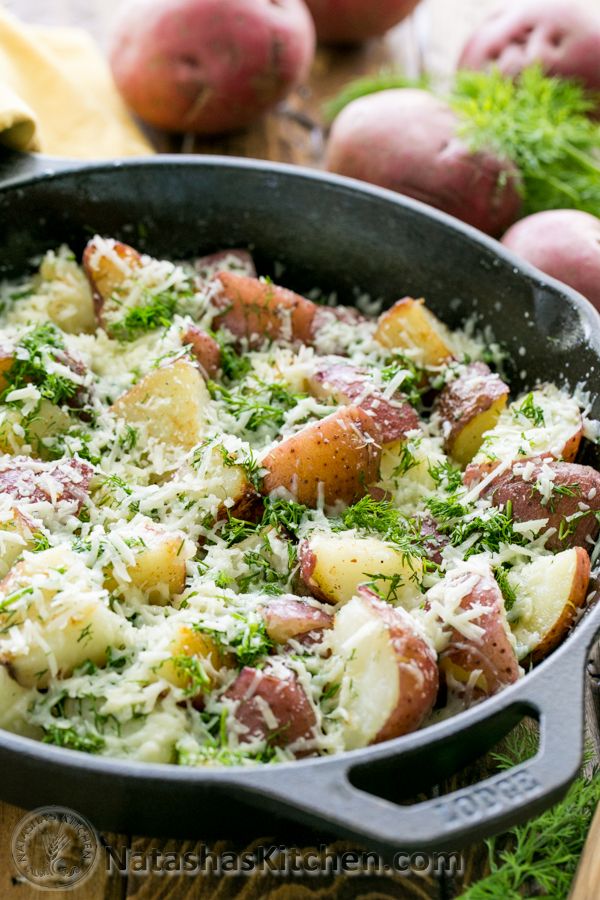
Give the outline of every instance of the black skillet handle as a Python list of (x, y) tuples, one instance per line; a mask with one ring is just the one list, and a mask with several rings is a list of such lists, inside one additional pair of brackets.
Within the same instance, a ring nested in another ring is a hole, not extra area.
[(555, 656), (521, 683), (523, 690), (516, 701), (508, 697), (503, 705), (495, 705), (493, 716), (482, 715), (477, 725), (478, 729), (492, 728), (492, 718), (504, 715), (504, 722), (514, 723), (529, 712), (540, 716), (540, 746), (537, 754), (522, 764), (447, 795), (411, 805), (403, 806), (356, 787), (352, 780), (364, 784), (370, 768), (389, 764), (389, 779), (406, 758), (407, 769), (421, 774), (434, 765), (436, 754), (451, 754), (452, 740), (475, 741), (475, 728), (452, 730), (450, 720), (442, 724), (449, 727), (434, 740), (426, 729), (402, 739), (402, 750), (398, 751), (394, 742), (371, 748), (367, 758), (354, 762), (351, 755), (343, 755), (303, 771), (293, 765), (257, 772), (257, 787), (262, 793), (261, 806), (268, 802), (274, 812), (282, 809), (305, 824), (359, 841), (370, 849), (377, 848), (388, 854), (398, 851), (432, 851), (456, 849), (503, 830), (536, 814), (559, 800), (579, 770), (583, 753), (585, 665), (589, 646), (594, 635), (593, 626), (600, 627), (600, 607), (596, 607), (587, 618), (595, 620), (575, 633)]
[(40, 176), (46, 173), (75, 168), (84, 167), (85, 163), (81, 161), (35, 153), (26, 153), (0, 148), (0, 187), (22, 179)]

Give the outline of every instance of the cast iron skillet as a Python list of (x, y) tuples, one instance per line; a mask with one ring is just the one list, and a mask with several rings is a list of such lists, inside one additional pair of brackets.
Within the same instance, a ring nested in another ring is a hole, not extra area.
[[(434, 310), (453, 327), (475, 310), (517, 361), (512, 382), (517, 389), (543, 379), (595, 387), (600, 359), (600, 317), (582, 297), (540, 274), (473, 229), (420, 203), (347, 179), (272, 163), (212, 157), (169, 157), (83, 167), (50, 159), (10, 156), (0, 166), (0, 277), (23, 274), (34, 256), (65, 241), (78, 253), (94, 231), (123, 239), (159, 256), (183, 258), (227, 247), (251, 246), (262, 274), (270, 271), (275, 260), (284, 265), (283, 283), (300, 291), (316, 286), (337, 291), (340, 302), (351, 303), (356, 288), (391, 303), (403, 294), (424, 295)], [(491, 699), (455, 717), (387, 743), (337, 756), (254, 769), (191, 769), (89, 756), (0, 732), (0, 794), (6, 801), (29, 807), (57, 803), (88, 815), (98, 828), (119, 832), (182, 835), (231, 834), (244, 824), (254, 833), (273, 833), (276, 818), (291, 819), (320, 832), (357, 839), (380, 851), (456, 848), (529, 817), (557, 800), (575, 775), (582, 755), (584, 667), (589, 647), (600, 625), (600, 604), (590, 610), (562, 646), (528, 676)], [(541, 745), (538, 755), (520, 766), (449, 795), (408, 806), (400, 801), (434, 784), (491, 747), (526, 714), (541, 719)], [(600, 419), (600, 401), (595, 401), (594, 414)]]

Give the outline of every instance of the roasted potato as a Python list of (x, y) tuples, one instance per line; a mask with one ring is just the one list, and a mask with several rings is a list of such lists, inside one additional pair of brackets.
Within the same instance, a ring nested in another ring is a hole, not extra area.
[(120, 645), (122, 639), (123, 619), (108, 608), (108, 594), (95, 579), (95, 573), (86, 568), (80, 557), (69, 548), (57, 547), (25, 556), (0, 583), (0, 626), (4, 636), (0, 642), (0, 663), (7, 665), (19, 684), (28, 687), (45, 688), (53, 677), (68, 677), (76, 667), (89, 660), (100, 666), (105, 662), (107, 647)]
[[(466, 701), (492, 695), (520, 678), (520, 670), (510, 630), (507, 622), (503, 596), (490, 569), (489, 573), (469, 572), (451, 572), (442, 582), (441, 591), (455, 597), (458, 592), (462, 594), (457, 611), (463, 622), (463, 627), (451, 627), (449, 642), (440, 655), (439, 666), (445, 677), (448, 689)], [(474, 609), (477, 614), (468, 618), (463, 615)]]
[(107, 314), (119, 309), (128, 284), (135, 278), (142, 264), (142, 255), (131, 246), (112, 239), (100, 239), (96, 237), (89, 241), (83, 253), (82, 264), (91, 286), (97, 323), (103, 327), (108, 325)]
[(514, 464), (510, 470), (501, 473), (484, 488), (481, 495), (488, 498), (494, 506), (505, 508), (509, 503), (513, 518), (518, 522), (548, 520), (541, 530), (555, 529), (545, 544), (546, 548), (556, 551), (572, 547), (590, 548), (598, 535), (600, 527), (596, 514), (600, 509), (600, 473), (591, 467), (545, 459), (540, 459)]
[(94, 473), (92, 466), (83, 460), (72, 458), (52, 463), (33, 460), (27, 457), (16, 456), (0, 463), (0, 493), (8, 494), (18, 500), (30, 503), (47, 502), (57, 507), (61, 504), (72, 504), (77, 514), (88, 498), (91, 479)]
[(374, 384), (366, 373), (356, 366), (345, 363), (333, 363), (320, 368), (308, 379), (307, 389), (315, 397), (326, 400), (331, 399), (340, 404), (349, 404), (354, 405), (365, 411), (373, 420), (379, 429), (380, 441), (384, 445), (405, 439), (408, 433), (419, 430), (421, 425), (419, 417), (414, 408), (399, 394), (388, 398), (382, 389)]
[(283, 491), (301, 503), (314, 508), (322, 501), (328, 508), (339, 502), (349, 504), (363, 497), (369, 485), (377, 481), (381, 454), (377, 430), (372, 420), (363, 410), (350, 406), (334, 413), (319, 422), (308, 425), (296, 434), (276, 445), (261, 461), (261, 466), (269, 471), (262, 482), (262, 492), (267, 495)]
[(587, 552), (581, 547), (574, 547), (558, 553), (552, 557), (544, 556), (522, 566), (516, 567), (509, 572), (508, 581), (516, 596), (516, 600), (509, 614), (509, 620), (516, 643), (518, 658), (537, 663), (558, 646), (576, 620), (581, 608), (585, 605), (590, 577), (590, 559)]
[(333, 617), (318, 606), (311, 604), (308, 600), (285, 595), (271, 598), (263, 610), (263, 617), (268, 635), (276, 644), (284, 644), (291, 639), (301, 639), (310, 634), (319, 635), (324, 630), (331, 628), (333, 623)]
[(453, 358), (452, 338), (449, 331), (425, 305), (424, 300), (407, 297), (398, 301), (388, 310), (380, 316), (374, 338), (385, 347), (419, 351), (415, 358), (418, 363), (425, 366), (438, 366)]
[(205, 411), (210, 399), (207, 388), (198, 370), (192, 363), (179, 358), (174, 363), (152, 370), (115, 402), (111, 408), (116, 417), (123, 419), (142, 433), (142, 439), (137, 443), (144, 448), (149, 441), (161, 444), (172, 454), (185, 452), (201, 441), (204, 435)]
[(353, 537), (345, 533), (324, 533), (314, 532), (299, 548), (300, 576), (307, 589), (318, 599), (330, 603), (348, 602), (356, 593), (360, 585), (372, 582), (383, 597), (410, 608), (419, 604), (421, 597), (420, 588), (423, 572), (422, 560), (416, 556), (410, 556), (376, 537)]
[(438, 670), (435, 653), (419, 632), (413, 618), (401, 608), (394, 608), (367, 593), (353, 598), (337, 612), (330, 638), (332, 652), (344, 660), (344, 675), (338, 695), (340, 707), (345, 710), (344, 741), (346, 749), (352, 749), (394, 738), (417, 729), (429, 714), (435, 702), (438, 689)]
[(234, 724), (229, 729), (231, 739), (241, 744), (257, 741), (268, 741), (270, 745), (288, 747), (298, 755), (303, 755), (310, 750), (316, 724), (315, 712), (304, 690), (291, 670), (279, 665), (276, 670), (270, 667), (261, 670), (245, 666), (234, 682), (222, 696), (222, 700), (231, 708)]
[(190, 345), (191, 352), (196, 362), (197, 362), (204, 377), (213, 379), (218, 374), (221, 363), (221, 350), (218, 343), (206, 332), (195, 325), (189, 325), (181, 338), (182, 345)]
[(464, 466), (469, 463), (480, 447), (483, 438), (483, 434), (494, 428), (502, 411), (506, 406), (509, 394), (509, 387), (482, 362), (476, 362), (471, 364), (454, 380), (447, 383), (437, 400), (436, 412), (441, 422), (444, 439), (444, 448), (460, 465)]
[(576, 456), (583, 433), (582, 417), (577, 400), (567, 396), (553, 385), (545, 385), (520, 397), (514, 401), (501, 413), (495, 426), (484, 434), (479, 450), (472, 460), (474, 469), (470, 470), (468, 478), (472, 477), (470, 472), (488, 471), (500, 462), (539, 457), (545, 455), (571, 462)]

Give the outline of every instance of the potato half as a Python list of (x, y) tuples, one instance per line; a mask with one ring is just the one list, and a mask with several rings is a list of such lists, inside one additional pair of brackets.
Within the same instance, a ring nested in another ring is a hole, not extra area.
[(438, 366), (452, 358), (454, 354), (450, 332), (446, 327), (425, 305), (424, 300), (407, 297), (398, 301), (388, 310), (381, 315), (374, 338), (386, 347), (419, 351), (416, 361), (425, 366)]

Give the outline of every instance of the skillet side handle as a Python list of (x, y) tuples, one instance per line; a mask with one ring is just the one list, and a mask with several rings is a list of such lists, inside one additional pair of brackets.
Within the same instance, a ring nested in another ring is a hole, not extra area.
[[(65, 158), (48, 156), (43, 154), (19, 152), (0, 147), (0, 188), (21, 180), (27, 179), (42, 175), (44, 172), (75, 168), (78, 168), (78, 161)], [(84, 164), (80, 163), (82, 169)]]
[[(522, 764), (447, 795), (411, 805), (403, 806), (354, 786), (352, 780), (361, 770), (368, 775), (370, 763), (354, 764), (342, 754), (336, 764), (316, 767), (309, 774), (270, 771), (268, 779), (261, 780), (261, 791), (274, 810), (286, 808), (290, 815), (310, 826), (353, 839), (388, 856), (398, 852), (455, 850), (504, 830), (537, 814), (560, 799), (579, 770), (583, 749), (584, 713), (584, 666), (587, 643), (572, 655), (564, 654), (547, 679), (537, 679), (528, 702), (540, 718), (540, 746), (537, 754)], [(452, 738), (433, 744), (424, 729), (405, 760), (410, 771), (414, 765), (428, 768), (434, 755), (446, 753)], [(383, 752), (379, 759), (390, 762), (389, 778), (393, 779), (392, 763), (397, 765), (404, 755), (392, 750), (385, 755), (385, 745), (381, 745)], [(470, 733), (463, 733), (456, 738), (469, 741)], [(505, 713), (509, 716), (513, 702), (506, 704)], [(517, 720), (523, 716), (522, 705)]]

